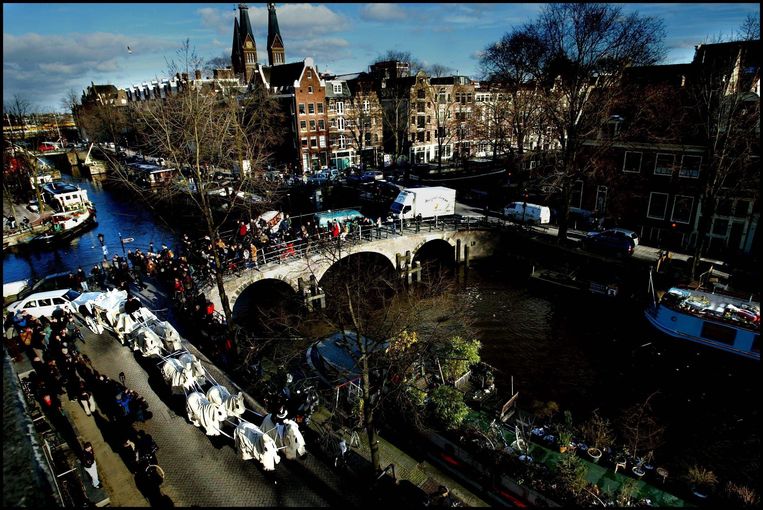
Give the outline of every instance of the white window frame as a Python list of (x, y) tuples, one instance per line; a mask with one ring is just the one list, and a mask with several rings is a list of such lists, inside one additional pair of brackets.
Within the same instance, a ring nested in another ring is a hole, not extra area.
[(316, 137), (312, 136), (310, 138), (310, 148), (317, 148), (317, 141)]
[[(624, 157), (623, 165), (622, 170), (625, 173), (640, 173), (640, 171), (643, 159), (643, 153), (639, 151), (626, 151)], [(638, 154), (639, 156), (638, 171), (626, 170), (626, 165), (628, 158), (628, 154)]]
[(363, 102), (363, 112), (369, 112), (370, 108), (370, 103), (368, 99), (365, 99)]
[(338, 130), (343, 131), (345, 128), (345, 120), (343, 117), (339, 117), (338, 119), (337, 117), (337, 128)]
[(305, 115), (306, 113), (306, 107), (304, 103), (299, 103), (298, 105), (298, 109), (299, 115)]
[[(674, 200), (673, 207), (671, 213), (671, 222), (674, 222), (684, 224), (690, 224), (691, 222), (694, 201), (694, 197), (686, 195), (675, 195)], [(678, 198), (691, 198), (691, 204), (689, 212), (689, 218), (685, 221), (680, 221), (675, 218), (675, 213), (676, 203)]]
[[(698, 179), (701, 171), (701, 166), (703, 157), (695, 155), (688, 154), (684, 154), (681, 158), (681, 167), (679, 171), (679, 177), (683, 178)], [(699, 163), (697, 167), (696, 175), (688, 174), (684, 172), (684, 159), (685, 157), (695, 158), (699, 158)]]
[(340, 84), (334, 84), (333, 86), (333, 90), (335, 94), (341, 94), (342, 92), (342, 85)]
[(315, 103), (308, 103), (308, 114), (311, 115), (315, 115)]
[(325, 148), (326, 146), (326, 138), (324, 135), (320, 135), (319, 138), (319, 147), (321, 148)]
[(312, 79), (312, 72), (309, 68), (306, 73), (306, 75), (307, 79)]
[(341, 101), (337, 101), (336, 104), (336, 113), (339, 115), (343, 115), (344, 113), (344, 103)]
[[(675, 166), (675, 154), (663, 153), (657, 153), (655, 159), (655, 164), (653, 172), (654, 175), (664, 176), (668, 176), (668, 177), (672, 176), (672, 173)], [(657, 173), (657, 167), (660, 156), (668, 156), (672, 157), (671, 172), (669, 173)]]
[(308, 92), (309, 94), (313, 94), (313, 88), (310, 84), (310, 86), (308, 86)]
[(346, 147), (346, 140), (344, 135), (342, 134), (341, 133), (338, 137), (338, 147), (343, 149), (344, 148)]
[[(660, 220), (665, 220), (665, 215), (667, 211), (667, 207), (669, 202), (669, 194), (662, 192), (650, 192), (649, 202), (646, 213), (646, 217), (651, 219)], [(662, 217), (650, 216), (651, 207), (651, 203), (654, 195), (663, 195), (666, 197), (664, 210), (663, 211)]]

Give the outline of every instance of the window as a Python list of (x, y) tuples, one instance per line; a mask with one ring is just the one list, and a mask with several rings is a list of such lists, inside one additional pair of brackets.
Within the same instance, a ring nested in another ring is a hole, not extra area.
[(689, 224), (691, 219), (691, 215), (693, 206), (694, 197), (680, 195), (676, 195), (674, 199), (674, 204), (670, 220), (678, 223)]
[(322, 131), (325, 130), (325, 124), (323, 119), (319, 119), (321, 120), (318, 120), (318, 129)]
[(320, 137), (319, 135), (319, 144), (321, 148), (325, 148), (326, 146), (326, 140), (325, 136), (321, 135)]
[(715, 211), (717, 215), (726, 216), (730, 216), (732, 213), (732, 200), (728, 198), (723, 198), (718, 200), (716, 207), (716, 211)]
[(344, 114), (344, 106), (343, 102), (337, 102), (336, 105), (336, 113), (340, 115)]
[(307, 138), (303, 137), (302, 139), (301, 137), (301, 143), (303, 148), (307, 148), (308, 144), (308, 142)]
[(307, 79), (310, 80), (312, 79), (312, 71), (309, 69), (308, 68), (306, 75)]
[(736, 201), (735, 208), (734, 216), (739, 217), (747, 217), (750, 213), (750, 206), (752, 202), (749, 200), (744, 200), (740, 199)]
[(330, 127), (332, 128), (336, 128), (337, 126), (336, 118), (332, 118), (330, 121)]
[(425, 97), (425, 90), (420, 88), (420, 89), (417, 90), (417, 98), (422, 99), (426, 98)]
[(344, 130), (345, 128), (345, 119), (343, 118), (338, 118), (337, 121), (337, 128), (340, 130)]
[(32, 300), (32, 301), (27, 302), (25, 306), (22, 308), (36, 308), (38, 305), (36, 300)]
[(313, 88), (312, 86), (308, 86), (308, 93), (311, 94), (313, 93)]
[(315, 114), (315, 107), (314, 103), (309, 103), (308, 106), (308, 113), (311, 114)]
[(623, 172), (628, 173), (640, 173), (640, 169), (642, 158), (642, 152), (634, 152), (626, 151), (624, 157)]
[(425, 117), (423, 116), (419, 116), (418, 118), (417, 116), (417, 120), (416, 124), (417, 128), (421, 129), (425, 128), (426, 124), (425, 123)]
[(300, 128), (303, 130), (307, 129), (306, 128), (306, 122), (305, 120), (301, 120), (300, 123)]
[(682, 157), (681, 168), (679, 172), (679, 177), (694, 178), (699, 178), (700, 168), (702, 157), (700, 156), (683, 155)]
[(334, 103), (333, 101), (329, 101), (329, 112), (334, 112), (335, 108), (334, 107)]
[(701, 336), (708, 339), (730, 345), (733, 345), (736, 338), (736, 329), (731, 327), (707, 321), (703, 321)]
[(712, 232), (713, 236), (725, 238), (727, 235), (729, 224), (729, 220), (725, 219), (721, 219), (716, 217), (713, 221)]
[(364, 137), (365, 141), (364, 143), (367, 145), (370, 145), (371, 143), (371, 133), (366, 132)]
[(301, 103), (298, 106), (298, 110), (300, 115), (304, 115), (305, 113), (305, 104)]
[(431, 131), (426, 131), (426, 141), (429, 142), (431, 141)]
[(673, 172), (673, 168), (675, 161), (675, 155), (669, 154), (657, 154), (656, 159), (654, 171), (654, 175), (662, 175), (671, 176)]
[(333, 90), (335, 94), (341, 94), (342, 92), (342, 85), (340, 84), (334, 84), (333, 86)]
[(647, 217), (653, 219), (663, 220), (665, 217), (668, 199), (668, 193), (652, 192), (651, 191), (647, 213)]
[(43, 307), (52, 305), (52, 300), (50, 299), (41, 299), (39, 300), (38, 301), (38, 306)]
[(339, 148), (345, 148), (345, 142), (346, 144), (345, 136), (340, 134), (338, 138), (338, 144)]
[(318, 103), (317, 106), (317, 113), (322, 114), (324, 113), (324, 104), (322, 103)]
[(66, 305), (67, 301), (62, 298), (58, 297), (57, 298), (53, 298), (53, 304), (56, 305)]
[(425, 104), (423, 101), (419, 101), (418, 103), (417, 101), (417, 112), (420, 113), (424, 113), (425, 111)]
[(316, 121), (314, 120), (310, 120), (310, 131), (315, 131), (316, 129)]
[(315, 148), (317, 147), (317, 139), (314, 137), (310, 137), (310, 147)]
[(423, 131), (417, 133), (417, 141), (420, 142), (424, 142), (424, 133)]
[(370, 108), (370, 103), (367, 99), (363, 101), (363, 111), (365, 112), (369, 112)]

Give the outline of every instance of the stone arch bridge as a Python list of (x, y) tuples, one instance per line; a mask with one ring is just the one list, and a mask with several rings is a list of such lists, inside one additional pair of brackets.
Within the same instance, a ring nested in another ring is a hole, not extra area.
[[(338, 243), (330, 242), (321, 250), (308, 250), (301, 256), (293, 255), (281, 261), (260, 265), (259, 269), (246, 269), (239, 275), (227, 275), (224, 280), (225, 290), (232, 311), (239, 296), (250, 286), (264, 280), (271, 279), (282, 281), (287, 284), (296, 292), (303, 292), (299, 282), (309, 282), (313, 276), (318, 283), (332, 265), (351, 255), (365, 253), (378, 254), (387, 259), (393, 268), (401, 270), (401, 262), (405, 266), (406, 254), (410, 254), (408, 269), (412, 268), (410, 262), (423, 247), (435, 243), (440, 243), (439, 249), (449, 249), (442, 243), (447, 243), (452, 250), (453, 258), (456, 262), (482, 258), (492, 255), (499, 238), (499, 229), (485, 225), (479, 228), (458, 228), (453, 226), (449, 229), (414, 232), (405, 231), (403, 235), (393, 233), (386, 229), (382, 230), (387, 234), (387, 238), (355, 239), (342, 241)], [(213, 281), (202, 290), (218, 311), (223, 309), (216, 284)]]

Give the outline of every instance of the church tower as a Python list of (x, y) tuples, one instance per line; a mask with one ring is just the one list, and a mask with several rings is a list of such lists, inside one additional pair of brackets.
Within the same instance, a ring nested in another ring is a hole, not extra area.
[(257, 54), (255, 41), (248, 13), (248, 8), (246, 4), (239, 4), (238, 8), (240, 12), (239, 19), (234, 21), (234, 26), (233, 45), (231, 57), (233, 70), (236, 75), (243, 75), (244, 83), (249, 83), (257, 68)]
[(268, 25), (268, 29), (267, 48), (269, 65), (271, 66), (280, 65), (285, 63), (285, 51), (278, 24), (275, 5), (274, 3), (268, 3), (268, 12), (269, 16)]

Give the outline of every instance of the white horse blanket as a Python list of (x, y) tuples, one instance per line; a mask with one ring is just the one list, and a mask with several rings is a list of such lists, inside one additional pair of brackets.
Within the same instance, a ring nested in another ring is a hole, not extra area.
[(182, 341), (180, 335), (170, 323), (166, 321), (156, 321), (149, 324), (149, 328), (162, 340), (165, 349), (171, 353), (182, 349)]
[(190, 376), (199, 386), (203, 386), (206, 382), (206, 372), (201, 361), (195, 356), (189, 352), (187, 350), (177, 358), (182, 365), (190, 371)]
[(264, 419), (261, 426), (262, 430), (274, 440), (276, 445), (284, 454), (287, 459), (294, 460), (298, 456), (303, 459), (306, 454), (306, 445), (303, 437), (296, 422), (288, 419), (284, 419), (282, 424), (276, 424), (273, 419), (272, 414), (268, 414)]
[(269, 435), (263, 433), (261, 429), (255, 425), (247, 421), (241, 420), (234, 431), (234, 439), (237, 450), (243, 460), (247, 460), (254, 459), (262, 464), (264, 471), (273, 471), (280, 460), (275, 442)]
[(214, 385), (207, 390), (206, 395), (207, 399), (212, 403), (219, 406), (225, 407), (228, 416), (241, 417), (246, 409), (242, 392), (239, 392), (233, 397), (223, 385)]
[(197, 427), (203, 427), (207, 435), (212, 436), (216, 436), (221, 434), (221, 423), (227, 418), (227, 414), (224, 408), (210, 403), (203, 393), (199, 392), (191, 392), (187, 398), (187, 412), (189, 420)]

